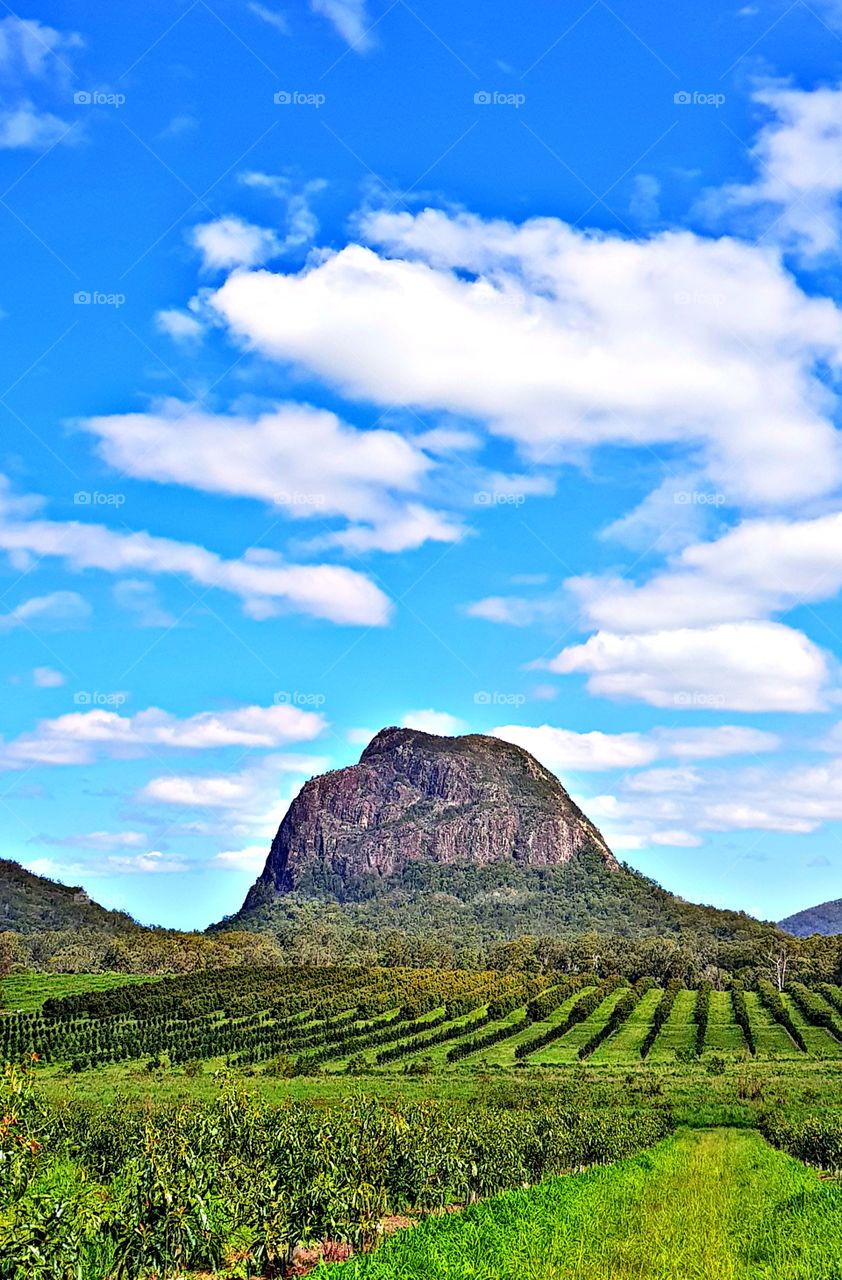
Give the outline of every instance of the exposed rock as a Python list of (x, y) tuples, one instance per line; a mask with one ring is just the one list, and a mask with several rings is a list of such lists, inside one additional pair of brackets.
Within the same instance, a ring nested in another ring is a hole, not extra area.
[(366, 747), (357, 765), (316, 777), (305, 784), (280, 825), (263, 872), (246, 899), (244, 911), (300, 887), (303, 880), (337, 878), (348, 883), (362, 876), (390, 877), (414, 862), (485, 865), (510, 860), (528, 867), (563, 866), (585, 850), (599, 855), (608, 871), (620, 868), (600, 833), (575, 804), (555, 777), (522, 748), (492, 737), (477, 735), (449, 738), (410, 729), (385, 728)]

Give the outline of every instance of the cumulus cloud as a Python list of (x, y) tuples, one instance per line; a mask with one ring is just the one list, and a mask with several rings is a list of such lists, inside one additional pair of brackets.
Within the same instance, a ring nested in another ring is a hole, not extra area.
[[(681, 729), (655, 728), (648, 733), (634, 732), (612, 734), (595, 731), (581, 733), (545, 724), (540, 726), (506, 725), (492, 729), (493, 735), (523, 747), (554, 772), (569, 770), (577, 771), (628, 770), (638, 769), (662, 758), (699, 759), (774, 751), (781, 744), (776, 735), (738, 726), (719, 726), (701, 729)], [(677, 789), (669, 786), (668, 775), (682, 775), (695, 778), (690, 770), (649, 770), (646, 777), (660, 779), (664, 790)]]
[(261, 265), (277, 255), (280, 250), (280, 244), (274, 231), (247, 222), (232, 214), (208, 223), (195, 226), (191, 233), (191, 241), (201, 255), (203, 268), (208, 271), (222, 271), (244, 267), (248, 268)]
[(604, 631), (597, 632), (583, 644), (567, 647), (546, 666), (559, 674), (582, 673), (588, 675), (588, 691), (605, 697), (639, 700), (658, 707), (693, 710), (725, 709), (748, 712), (786, 711), (805, 712), (825, 709), (832, 664), (828, 656), (801, 632), (774, 622), (749, 622), (694, 629), (684, 628), (625, 635)]
[(203, 750), (234, 746), (250, 749), (266, 749), (311, 740), (325, 729), (324, 718), (317, 713), (286, 705), (268, 707), (248, 706), (230, 710), (203, 712), (181, 719), (157, 708), (150, 708), (131, 716), (103, 708), (76, 712), (40, 722), (35, 730), (0, 745), (0, 769), (14, 769), (37, 765), (71, 765), (91, 763), (99, 755), (128, 757), (146, 754), (146, 749)]
[(754, 100), (773, 116), (761, 129), (752, 152), (758, 173), (753, 181), (745, 184), (733, 184), (708, 195), (706, 204), (719, 214), (742, 212), (753, 216), (753, 229), (810, 259), (839, 247), (842, 230), (842, 86), (802, 90), (778, 85), (759, 89), (753, 95)]
[(262, 870), (267, 858), (268, 851), (266, 845), (252, 845), (241, 849), (221, 852), (215, 855), (212, 861), (212, 865), (221, 867), (226, 870), (245, 871), (256, 874)]
[(176, 341), (181, 342), (196, 342), (202, 338), (204, 331), (203, 326), (196, 316), (187, 311), (173, 308), (158, 311), (155, 316), (155, 322), (158, 329)]
[(239, 340), (269, 356), (305, 367), (351, 396), (484, 422), (492, 432), (516, 442), (526, 457), (575, 461), (597, 445), (675, 446), (702, 458), (710, 483), (734, 504), (791, 504), (830, 491), (842, 481), (842, 455), (831, 418), (832, 399), (819, 371), (824, 362), (838, 368), (842, 349), (842, 318), (832, 301), (804, 294), (773, 253), (730, 239), (711, 240), (686, 232), (666, 232), (643, 242), (579, 231), (556, 219), (538, 219), (518, 225), (429, 210), (418, 215), (375, 213), (364, 222), (364, 232), (378, 250), (357, 243), (318, 259), (298, 273), (238, 272), (210, 297), (210, 306)]
[(213, 414), (193, 405), (167, 400), (158, 412), (121, 414), (86, 419), (81, 425), (98, 439), (98, 452), (111, 466), (139, 478), (190, 487), (224, 495), (253, 498), (271, 505), (293, 520), (310, 521), (339, 517), (351, 522), (350, 527), (319, 537), (318, 547), (338, 545), (357, 552), (372, 550), (399, 551), (419, 546), (426, 541), (454, 541), (462, 536), (462, 524), (416, 500), (435, 464), (428, 454), (395, 431), (379, 428), (359, 430), (342, 421), (334, 413), (298, 403), (285, 403), (255, 416)]
[(39, 94), (66, 87), (70, 75), (69, 56), (83, 43), (78, 35), (59, 31), (34, 19), (25, 19), (12, 14), (0, 20), (0, 148), (44, 150), (64, 140), (71, 141), (72, 123), (33, 102), (31, 95), (37, 88)]
[(237, 560), (227, 560), (201, 546), (139, 532), (119, 533), (102, 524), (21, 518), (28, 514), (21, 501), (3, 500), (6, 492), (0, 487), (0, 548), (15, 557), (58, 558), (75, 571), (94, 569), (113, 574), (144, 573), (155, 576), (173, 574), (201, 586), (218, 588), (240, 597), (248, 614), (257, 618), (272, 617), (285, 610), (301, 612), (333, 622), (350, 625), (383, 625), (388, 621), (392, 606), (383, 592), (364, 574), (346, 567), (323, 564), (289, 565), (273, 552), (252, 552)]
[(0, 615), (0, 631), (7, 631), (23, 627), (30, 629), (64, 629), (77, 626), (86, 621), (91, 612), (90, 606), (86, 600), (77, 593), (69, 591), (57, 591), (44, 596), (33, 597), (23, 602), (5, 614)]
[(431, 709), (422, 709), (408, 712), (403, 717), (401, 722), (402, 726), (433, 734), (448, 736), (466, 732), (468, 727), (467, 723), (452, 714)]

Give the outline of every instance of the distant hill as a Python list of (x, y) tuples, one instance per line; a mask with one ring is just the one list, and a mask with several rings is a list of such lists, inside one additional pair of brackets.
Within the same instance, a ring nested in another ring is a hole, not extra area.
[(410, 729), (388, 728), (379, 732), (354, 766), (322, 775), (305, 784), (282, 821), (262, 872), (236, 916), (227, 919), (223, 926), (264, 931), (288, 940), (297, 928), (362, 930), (381, 935), (394, 931), (419, 937), (437, 935), (470, 947), (527, 935), (568, 936), (589, 931), (633, 937), (690, 932), (716, 940), (754, 939), (775, 929), (746, 915), (688, 904), (617, 861), (600, 832), (579, 809), (557, 778), (522, 748), (487, 735), (444, 737)]
[(796, 913), (780, 921), (779, 928), (797, 937), (806, 937), (816, 934), (833, 935), (842, 933), (842, 898), (823, 903)]
[(128, 914), (108, 910), (92, 901), (83, 889), (64, 885), (27, 871), (14, 861), (0, 859), (0, 931), (6, 930), (24, 934), (74, 929), (93, 930), (110, 933), (122, 933), (140, 928)]

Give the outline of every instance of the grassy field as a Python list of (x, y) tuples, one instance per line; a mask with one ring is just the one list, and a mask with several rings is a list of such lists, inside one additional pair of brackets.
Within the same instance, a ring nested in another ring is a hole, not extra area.
[(47, 999), (95, 990), (109, 990), (119, 986), (157, 980), (144, 975), (135, 975), (119, 973), (98, 974), (27, 974), (10, 976), (0, 981), (0, 1010), (10, 1010), (33, 1012), (39, 1009)]
[(588, 1173), (552, 1181), (534, 1189), (510, 1192), (468, 1209), (460, 1216), (432, 1218), (386, 1242), (378, 1252), (317, 1273), (338, 1280), (545, 1280), (799, 1280), (839, 1280), (842, 1249), (842, 1188), (771, 1148), (756, 1133), (727, 1129), (681, 1132), (647, 1153)]

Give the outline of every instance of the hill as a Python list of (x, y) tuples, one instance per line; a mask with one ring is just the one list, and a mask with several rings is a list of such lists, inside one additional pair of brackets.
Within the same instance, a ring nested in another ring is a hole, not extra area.
[(302, 928), (332, 936), (360, 931), (374, 937), (395, 933), (456, 944), (460, 952), (525, 935), (569, 936), (586, 932), (634, 937), (692, 932), (718, 940), (755, 939), (774, 930), (743, 914), (688, 904), (617, 861), (600, 832), (578, 808), (557, 778), (522, 748), (489, 736), (444, 737), (410, 729), (386, 728), (364, 749), (359, 764), (310, 779), (295, 799), (275, 836), (264, 869), (238, 913), (224, 925), (265, 931), (289, 942)]
[(815, 934), (830, 935), (842, 934), (842, 899), (829, 901), (793, 914), (779, 922), (779, 928), (797, 937), (807, 937)]
[(65, 885), (30, 872), (11, 860), (0, 859), (0, 931), (6, 930), (24, 934), (49, 931), (80, 929), (111, 933), (121, 933), (140, 928), (127, 913), (107, 910), (93, 901), (82, 887)]

